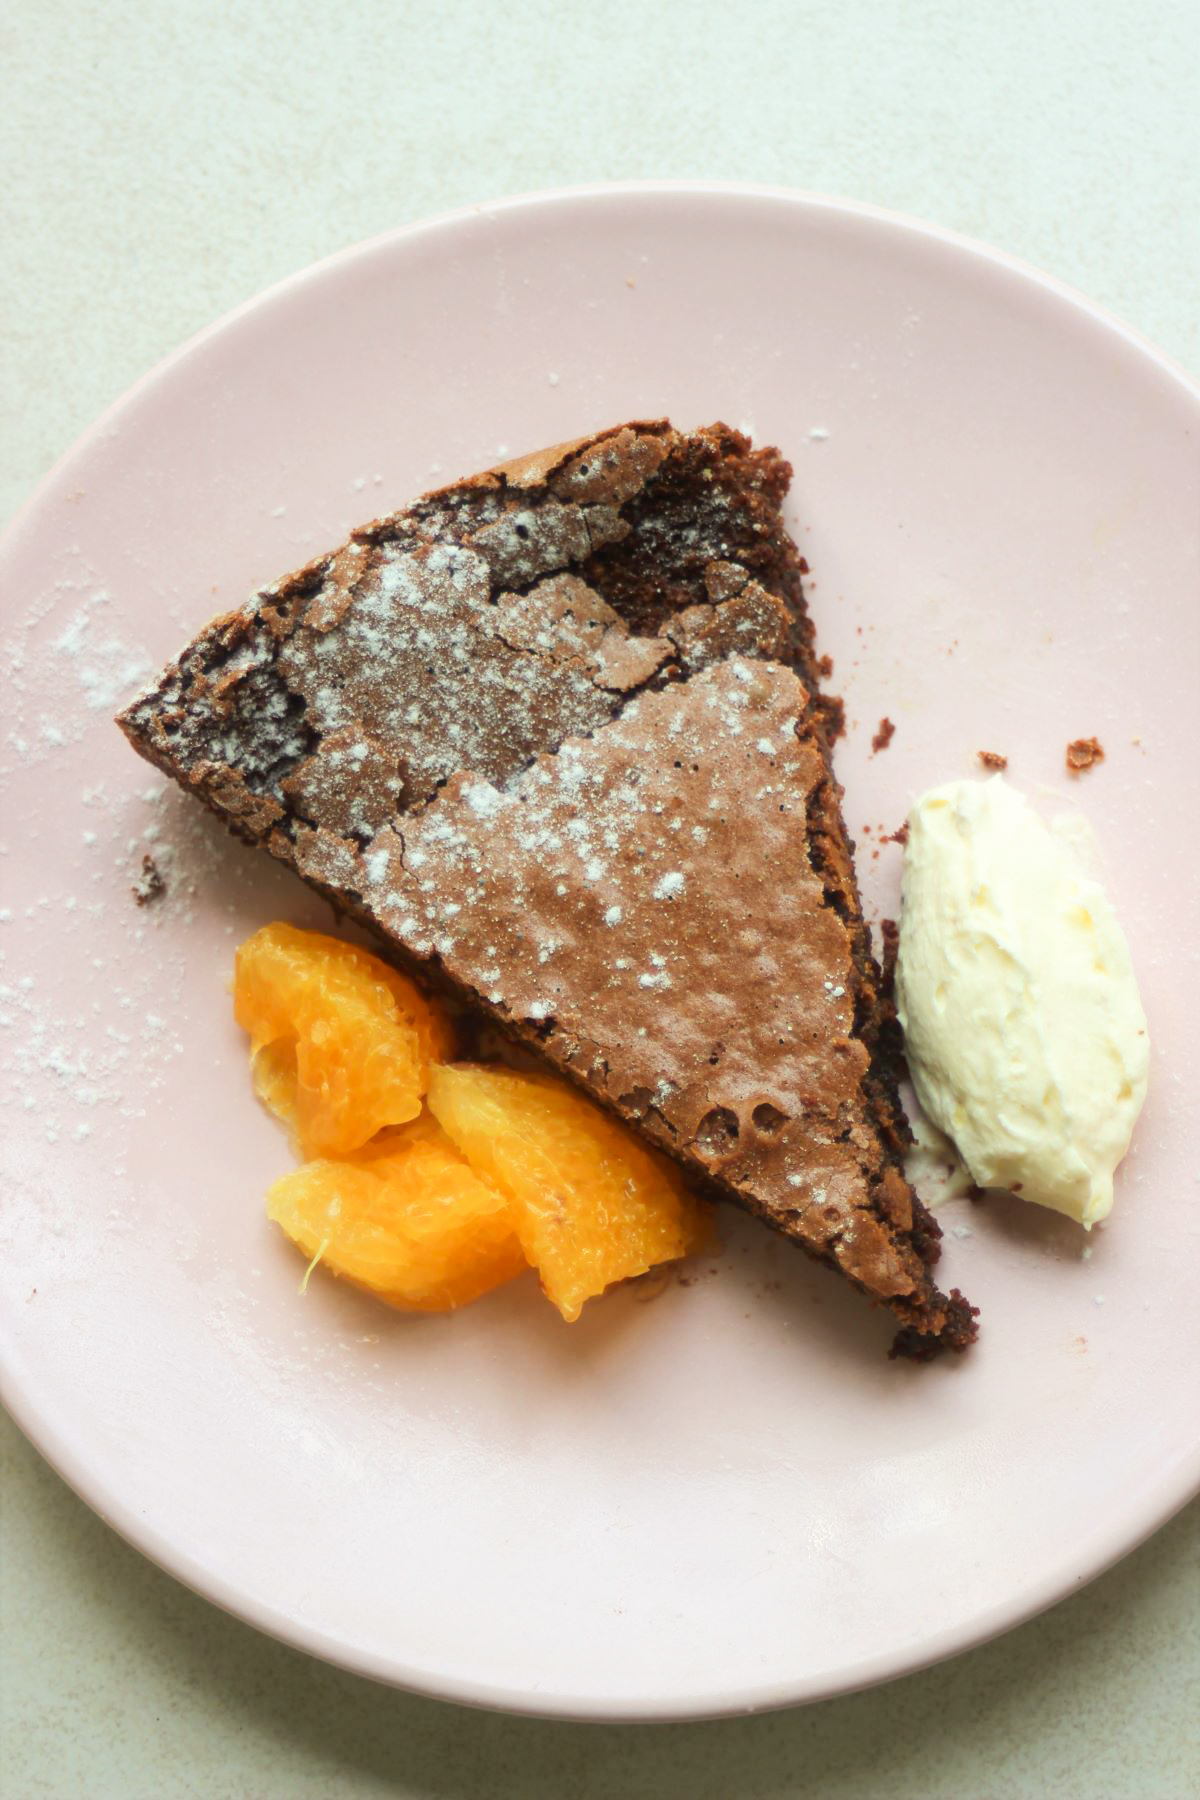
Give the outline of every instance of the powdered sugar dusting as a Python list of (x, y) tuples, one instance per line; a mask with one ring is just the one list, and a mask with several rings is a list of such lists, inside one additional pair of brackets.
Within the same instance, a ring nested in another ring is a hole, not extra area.
[[(44, 830), (43, 778), (6, 781), (3, 817), (22, 847), (6, 866), (7, 919), (0, 934), (0, 1104), (6, 1120), (0, 1150), (5, 1206), (0, 1211), (0, 1239), (10, 1270), (32, 1266), (40, 1293), (48, 1294), (55, 1280), (96, 1279), (109, 1253), (116, 1257), (141, 1208), (147, 1153), (157, 1157), (160, 1181), (169, 1179), (178, 1097), (194, 1089), (198, 1047), (216, 1038), (222, 1045), (234, 1126), (240, 1104), (256, 1119), (244, 1075), (244, 1048), (231, 1020), (226, 986), (236, 942), (272, 913), (328, 923), (328, 909), (267, 860), (253, 857), (184, 795), (133, 762), (109, 718), (88, 719), (87, 755), (75, 750), (73, 766), (89, 771), (77, 783), (56, 774), (52, 830)], [(153, 905), (138, 908), (131, 892), (149, 852), (167, 881)], [(195, 1011), (186, 1000), (202, 970), (209, 985)]]
[[(824, 768), (817, 748), (796, 735), (798, 682), (789, 671), (760, 663), (713, 666), (663, 691), (647, 691), (586, 741), (568, 742), (500, 790), (469, 776), (452, 777), (428, 808), (403, 820), (403, 857), (397, 834), (382, 834), (366, 852), (364, 867), (388, 850), (364, 896), (385, 927), (416, 952), (433, 943), (452, 972), (505, 1014), (533, 1026), (547, 1049), (572, 1067), (600, 1043), (610, 1075), (614, 1096), (669, 1086), (657, 1108), (689, 1108), (719, 1062), (723, 1105), (744, 1094), (747, 1130), (766, 1081), (776, 1084), (780, 1116), (805, 1115), (811, 1132), (813, 1091), (855, 1092), (862, 1050), (849, 1044), (830, 1072), (829, 1042), (851, 1029), (857, 981), (843, 925), (828, 909), (806, 852), (808, 787)], [(772, 781), (763, 784), (760, 734), (773, 745)], [(739, 947), (736, 993), (728, 988), (728, 944)], [(697, 836), (683, 827), (700, 804), (708, 821)], [(816, 1190), (806, 1175), (805, 1205)]]
[(109, 590), (94, 583), (85, 569), (61, 575), (51, 588), (30, 606), (0, 646), (0, 661), (7, 684), (1, 776), (21, 766), (36, 766), (67, 746), (79, 743), (94, 714), (110, 716), (119, 703), (147, 679), (152, 663), (144, 647), (132, 641), (118, 622), (118, 608)]

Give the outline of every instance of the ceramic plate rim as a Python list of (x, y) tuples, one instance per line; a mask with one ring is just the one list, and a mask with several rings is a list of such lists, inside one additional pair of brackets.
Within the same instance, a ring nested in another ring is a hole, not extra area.
[[(365, 1651), (346, 1639), (307, 1624), (284, 1609), (247, 1597), (215, 1569), (173, 1544), (167, 1535), (144, 1522), (73, 1449), (71, 1428), (40, 1410), (33, 1384), (18, 1385), (0, 1354), (0, 1398), (23, 1433), (80, 1498), (132, 1546), (190, 1589), (239, 1619), (286, 1644), (373, 1680), (434, 1698), (526, 1716), (606, 1722), (699, 1720), (812, 1703), (904, 1676), (971, 1649), (1025, 1622), (1102, 1573), (1157, 1531), (1200, 1491), (1200, 1442), (1176, 1461), (1151, 1498), (1141, 1497), (1134, 1530), (1125, 1516), (1117, 1527), (1096, 1524), (1078, 1551), (1070, 1574), (1061, 1568), (1021, 1588), (970, 1621), (925, 1634), (903, 1655), (891, 1649), (786, 1685), (698, 1694), (664, 1704), (647, 1697), (615, 1706), (576, 1694), (526, 1691), (415, 1667)], [(1200, 413), (1200, 384), (1143, 336), (1071, 286), (1004, 251), (932, 223), (863, 202), (778, 185), (711, 181), (624, 181), (548, 188), (445, 211), (354, 243), (279, 280), (194, 334), (132, 384), (73, 443), (38, 483), (0, 536), (0, 556), (11, 551), (70, 466), (85, 456), (143, 396), (245, 316), (268, 307), (308, 284), (439, 233), (451, 234), (478, 219), (569, 203), (689, 196), (776, 202), (804, 214), (837, 213), (939, 244), (967, 260), (991, 263), (1054, 296), (1125, 342), (1180, 388)]]

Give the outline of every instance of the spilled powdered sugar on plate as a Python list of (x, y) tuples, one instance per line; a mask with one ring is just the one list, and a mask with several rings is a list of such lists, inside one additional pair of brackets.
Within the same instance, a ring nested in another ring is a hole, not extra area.
[[(192, 1020), (178, 1003), (189, 969), (194, 976), (197, 921), (229, 942), (230, 970), (234, 943), (264, 915), (258, 895), (288, 881), (278, 870), (257, 871), (219, 824), (132, 754), (112, 717), (152, 670), (152, 656), (121, 629), (110, 591), (90, 582), (66, 550), (69, 572), (28, 605), (0, 648), (7, 692), (0, 772), (4, 833), (0, 854), (0, 1103), (7, 1122), (0, 1154), (5, 1201), (0, 1220), (0, 1252), (19, 1267), (27, 1251), (39, 1283), (85, 1277), (102, 1265), (104, 1245), (135, 1228), (139, 1209), (129, 1145), (149, 1132), (187, 1057)], [(126, 1198), (104, 1209), (82, 1209), (64, 1196), (98, 1182)], [(135, 900), (146, 855), (152, 856), (165, 887), (142, 907)], [(280, 911), (313, 909), (289, 884)], [(228, 1018), (228, 998), (222, 984), (212, 994), (213, 1016)], [(188, 1221), (180, 1232), (180, 1255), (194, 1247), (198, 1228)]]
[(116, 608), (109, 590), (93, 586), (83, 570), (60, 576), (50, 591), (29, 607), (17, 628), (4, 640), (1, 655), (10, 693), (0, 765), (0, 778), (17, 768), (35, 766), (64, 745), (79, 743), (95, 713), (110, 718), (120, 701), (147, 679), (154, 665), (146, 649), (128, 642), (115, 623)]

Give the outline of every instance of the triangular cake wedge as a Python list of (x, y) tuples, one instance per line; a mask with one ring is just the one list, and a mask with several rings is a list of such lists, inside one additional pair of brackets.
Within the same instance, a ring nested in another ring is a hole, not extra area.
[(869, 947), (827, 742), (837, 705), (820, 696), (798, 554), (779, 516), (789, 465), (720, 425), (691, 434), (638, 422), (482, 474), (357, 531), (347, 543), (208, 627), (119, 720), (136, 749), (375, 932), (395, 959), (432, 979), (574, 1081), (678, 1161), (706, 1191), (734, 1199), (894, 1312), (899, 1352), (923, 1357), (974, 1338), (973, 1308), (932, 1280), (941, 1235), (902, 1175), (907, 1131), (896, 1093), (897, 1033)]

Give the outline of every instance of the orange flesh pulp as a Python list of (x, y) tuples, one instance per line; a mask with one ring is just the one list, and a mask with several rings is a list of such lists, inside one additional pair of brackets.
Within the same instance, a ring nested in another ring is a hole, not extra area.
[(504, 1198), (496, 1188), (476, 1174), (431, 1117), (424, 1115), (346, 1159), (313, 1161), (275, 1181), (267, 1196), (267, 1212), (307, 1257), (393, 1304), (424, 1310), (445, 1310), (466, 1304), (521, 1272), (527, 1266)]
[(583, 1303), (617, 1281), (645, 1273), (654, 1265), (684, 1256), (707, 1241), (707, 1215), (670, 1164), (647, 1151), (628, 1132), (564, 1082), (551, 1076), (478, 1065), (436, 1065), (430, 1072), (429, 1108), (458, 1148), (510, 1200), (516, 1231), (527, 1258), (539, 1271), (543, 1290), (567, 1321), (578, 1319)]
[(552, 1075), (519, 1073), (500, 1065), (449, 1064), (454, 1035), (444, 1010), (408, 979), (365, 951), (331, 937), (278, 923), (261, 928), (237, 952), (234, 994), (236, 1019), (249, 1032), (255, 1088), (264, 1103), (290, 1126), (306, 1163), (271, 1186), (267, 1211), (306, 1257), (395, 1305), (437, 1311), (464, 1305), (534, 1264), (546, 1295), (568, 1321), (606, 1287), (704, 1246), (710, 1240), (709, 1209), (689, 1194), (679, 1173), (568, 1084)]
[(309, 1157), (338, 1156), (359, 1148), (384, 1127), (403, 1123), (418, 1116), (431, 1060), (449, 1055), (452, 1039), (446, 1016), (413, 983), (366, 951), (325, 935), (275, 922), (259, 930), (237, 951), (234, 992), (236, 1021), (250, 1034), (259, 1097), (293, 1128), (303, 1153)]

